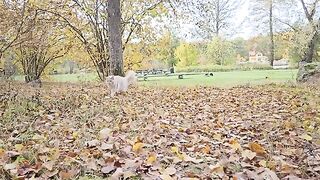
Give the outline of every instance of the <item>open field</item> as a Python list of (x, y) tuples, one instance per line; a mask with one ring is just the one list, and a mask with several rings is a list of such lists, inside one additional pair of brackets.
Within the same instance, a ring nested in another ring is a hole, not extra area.
[[(241, 71), (219, 72), (215, 72), (213, 77), (205, 77), (204, 73), (197, 75), (187, 75), (182, 79), (178, 79), (177, 76), (163, 77), (149, 77), (147, 81), (143, 81), (143, 78), (139, 79), (139, 84), (145, 86), (204, 86), (227, 87), (233, 87), (239, 85), (257, 85), (275, 83), (280, 83), (295, 82), (297, 70), (254, 70), (252, 71)], [(96, 81), (98, 80), (96, 74), (91, 73), (89, 74), (66, 74), (49, 76), (49, 81), (60, 82), (85, 82)], [(16, 79), (22, 80), (21, 77)]]
[(238, 179), (258, 179), (263, 177), (269, 179), (282, 178), (286, 176), (319, 179), (320, 175), (320, 91), (316, 89), (280, 86), (241, 87), (226, 89), (203, 87), (176, 88), (172, 87), (144, 87), (132, 88), (127, 92), (112, 98), (108, 97), (108, 93), (103, 86), (88, 84), (44, 83), (44, 87), (39, 89), (23, 84), (14, 83), (12, 84), (1, 84), (0, 100), (0, 179), (30, 178), (41, 179), (51, 178), (56, 179), (89, 179), (126, 177), (130, 179), (181, 179), (186, 178), (209, 179), (229, 178)]
[(240, 85), (257, 85), (273, 83), (278, 83), (295, 82), (297, 70), (254, 70), (252, 71), (242, 71), (220, 72), (215, 72), (213, 77), (209, 76), (209, 77), (204, 76), (204, 74), (199, 75), (195, 75), (185, 76), (184, 79), (178, 79), (177, 76), (167, 77), (160, 77), (150, 78), (146, 81), (141, 81), (141, 85), (152, 86), (204, 86), (227, 87), (232, 87)]

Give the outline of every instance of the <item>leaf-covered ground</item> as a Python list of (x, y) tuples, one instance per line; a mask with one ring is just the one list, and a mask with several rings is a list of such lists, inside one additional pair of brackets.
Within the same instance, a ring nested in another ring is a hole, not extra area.
[(89, 179), (93, 178), (128, 179), (236, 179), (294, 179), (298, 178), (309, 179), (320, 179), (320, 92), (316, 89), (272, 86), (250, 87), (240, 87), (229, 89), (219, 89), (206, 87), (188, 88), (132, 88), (128, 92), (113, 98), (108, 98), (108, 92), (103, 85), (55, 84), (46, 84), (41, 90), (21, 84), (7, 84), (1, 83), (0, 95), (0, 179), (26, 178), (45, 179)]

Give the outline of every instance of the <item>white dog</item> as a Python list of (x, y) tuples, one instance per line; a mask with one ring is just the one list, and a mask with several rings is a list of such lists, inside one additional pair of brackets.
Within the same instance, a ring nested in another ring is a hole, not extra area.
[(131, 71), (128, 71), (126, 76), (125, 77), (119, 76), (108, 76), (106, 80), (106, 84), (108, 85), (111, 90), (111, 96), (113, 97), (116, 93), (120, 92), (124, 92), (128, 90), (129, 85), (130, 85), (136, 82), (137, 80), (136, 74), (135, 72), (130, 70)]

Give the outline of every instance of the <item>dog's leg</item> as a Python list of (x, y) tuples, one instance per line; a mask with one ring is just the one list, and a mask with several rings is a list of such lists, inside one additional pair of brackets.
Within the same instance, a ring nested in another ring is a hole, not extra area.
[(114, 98), (115, 93), (114, 89), (113, 91), (112, 89), (110, 94), (112, 98), (113, 96)]

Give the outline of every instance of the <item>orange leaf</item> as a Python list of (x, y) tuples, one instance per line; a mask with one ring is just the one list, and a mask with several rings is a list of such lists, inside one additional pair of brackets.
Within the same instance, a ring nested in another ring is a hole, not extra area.
[(202, 148), (201, 152), (205, 154), (209, 154), (210, 152), (210, 146), (207, 145), (203, 148)]
[(265, 155), (266, 153), (265, 149), (259, 144), (255, 142), (253, 143), (249, 143), (249, 146), (250, 150), (257, 153), (257, 155)]
[(63, 179), (71, 179), (73, 175), (73, 173), (65, 171), (60, 171), (59, 174), (60, 178)]
[(235, 150), (240, 150), (241, 148), (241, 146), (236, 139), (233, 139), (229, 141), (230, 146)]

